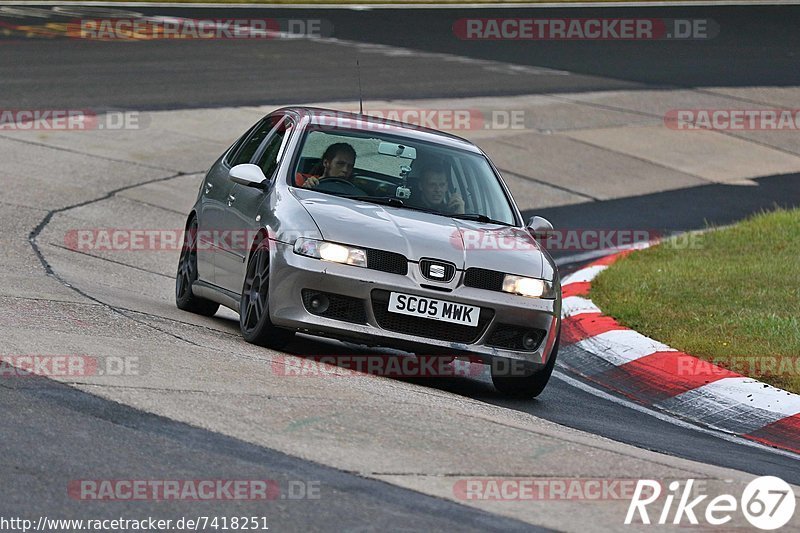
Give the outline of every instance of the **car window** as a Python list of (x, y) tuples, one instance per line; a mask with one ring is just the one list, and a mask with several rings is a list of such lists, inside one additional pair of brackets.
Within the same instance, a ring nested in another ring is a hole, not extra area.
[(274, 129), (266, 145), (261, 154), (257, 163), (264, 173), (267, 178), (271, 178), (277, 168), (291, 130), (292, 122), (287, 118), (280, 122)]
[(234, 166), (251, 162), (258, 149), (278, 122), (284, 117), (281, 116), (272, 116), (264, 119), (255, 127), (251, 130), (249, 135), (229, 161), (230, 166)]
[[(350, 196), (362, 196), (378, 198), (394, 197), (402, 199), (406, 206), (430, 211), (447, 216), (477, 214), (511, 225), (516, 224), (514, 210), (497, 176), (485, 157), (481, 154), (433, 143), (403, 137), (394, 133), (317, 126), (309, 128), (303, 138), (293, 177), (293, 186), (303, 186), (310, 177), (321, 178), (313, 188), (321, 192)], [(352, 172), (343, 183), (341, 178), (326, 183), (322, 156), (331, 145), (345, 146), (344, 150), (355, 153)]]
[(323, 154), (328, 147), (337, 143), (345, 143), (351, 145), (356, 150), (358, 167), (362, 171), (390, 176), (399, 176), (402, 165), (408, 165), (411, 160), (394, 157), (389, 157), (379, 154), (379, 146), (383, 139), (376, 136), (356, 136), (349, 134), (344, 134), (337, 130), (313, 130), (306, 137), (302, 151), (302, 157), (307, 161), (313, 159), (315, 162), (319, 162)]
[(260, 124), (260, 123), (253, 126), (232, 145), (227, 152), (224, 159), (225, 164), (232, 167), (232, 162), (246, 140), (250, 137), (253, 132)]

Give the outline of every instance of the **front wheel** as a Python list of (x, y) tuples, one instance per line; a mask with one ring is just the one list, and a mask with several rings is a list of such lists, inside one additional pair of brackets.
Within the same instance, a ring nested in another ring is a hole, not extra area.
[(547, 385), (553, 371), (559, 346), (560, 336), (560, 331), (545, 367), (535, 371), (524, 367), (521, 362), (504, 358), (497, 358), (492, 361), (491, 370), (493, 384), (498, 391), (507, 396), (524, 399), (533, 398), (541, 394)]
[(276, 327), (272, 323), (269, 317), (269, 260), (270, 262), (268, 239), (261, 239), (254, 247), (248, 265), (240, 301), (240, 329), (244, 339), (248, 342), (262, 346), (279, 349), (287, 345), (293, 338), (294, 332)]
[(176, 279), (176, 305), (179, 309), (206, 316), (213, 316), (219, 308), (219, 304), (196, 296), (193, 292), (192, 285), (198, 278), (197, 255), (197, 239), (198, 225), (196, 217), (192, 219), (185, 233), (184, 241), (178, 264)]

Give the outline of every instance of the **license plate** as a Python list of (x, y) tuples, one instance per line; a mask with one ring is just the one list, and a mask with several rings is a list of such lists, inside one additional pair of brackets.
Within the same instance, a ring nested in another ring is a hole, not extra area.
[(390, 296), (388, 308), (389, 312), (397, 313), (447, 322), (472, 326), (478, 326), (480, 308), (476, 306), (466, 305), (429, 298), (392, 292)]

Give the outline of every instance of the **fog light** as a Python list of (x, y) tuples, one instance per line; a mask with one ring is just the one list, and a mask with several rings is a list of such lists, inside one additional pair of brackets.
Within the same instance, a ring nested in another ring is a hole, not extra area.
[(309, 303), (310, 311), (316, 314), (321, 314), (328, 310), (330, 304), (329, 299), (324, 295), (319, 294), (312, 296)]
[(539, 337), (536, 333), (532, 332), (526, 332), (522, 338), (522, 344), (524, 349), (529, 350), (534, 350), (537, 346), (539, 342)]

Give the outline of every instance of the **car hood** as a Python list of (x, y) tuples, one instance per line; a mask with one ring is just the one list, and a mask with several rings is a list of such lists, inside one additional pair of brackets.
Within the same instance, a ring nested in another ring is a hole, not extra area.
[(534, 238), (523, 228), (461, 220), (410, 209), (392, 207), (357, 201), (307, 190), (297, 189), (295, 195), (315, 221), (324, 239), (335, 242), (399, 253), (414, 261), (425, 257), (453, 262), (459, 269), (475, 267), (540, 278), (544, 272), (551, 273), (552, 269), (544, 267), (546, 260)]

